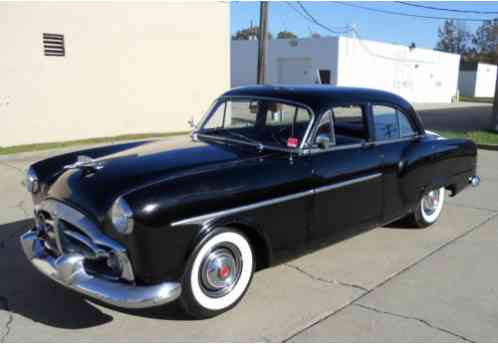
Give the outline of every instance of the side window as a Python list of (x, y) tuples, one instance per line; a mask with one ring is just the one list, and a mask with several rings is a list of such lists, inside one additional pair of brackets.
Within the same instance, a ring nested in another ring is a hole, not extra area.
[(336, 145), (347, 144), (352, 144), (361, 143), (368, 139), (368, 128), (366, 124), (366, 117), (364, 107), (360, 105), (351, 105), (347, 106), (334, 106), (331, 111), (333, 116), (334, 126), (334, 130), (336, 138)]
[(375, 130), (375, 137), (377, 141), (382, 141), (391, 140), (413, 136), (415, 132), (408, 119), (405, 114), (394, 108), (389, 106), (379, 105), (373, 105), (372, 108)]
[(377, 105), (373, 105), (372, 109), (374, 121), (375, 131), (375, 137), (377, 141), (382, 141), (395, 139), (399, 139), (399, 129), (398, 125), (397, 112), (394, 108), (385, 106)]
[(310, 119), (310, 115), (308, 111), (304, 109), (295, 106), (279, 103), (272, 103), (267, 111), (266, 120), (266, 125), (271, 126), (292, 125), (294, 122), (294, 117), (296, 117), (296, 123), (308, 123)]
[(398, 111), (399, 124), (400, 128), (400, 135), (402, 138), (406, 137), (410, 137), (416, 135), (416, 133), (412, 126), (410, 122), (404, 113)]

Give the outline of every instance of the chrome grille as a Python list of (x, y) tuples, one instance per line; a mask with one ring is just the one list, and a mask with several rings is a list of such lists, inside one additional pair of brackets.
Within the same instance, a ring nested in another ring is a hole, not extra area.
[(134, 273), (130, 262), (126, 253), (126, 249), (120, 244), (106, 236), (102, 233), (95, 223), (86, 216), (75, 209), (55, 200), (44, 200), (35, 207), (36, 221), (38, 236), (43, 240), (45, 247), (50, 254), (57, 257), (65, 254), (76, 253), (84, 257), (87, 261), (104, 262), (111, 256), (115, 256), (119, 262), (122, 269), (119, 277), (129, 281), (134, 281)]
[(59, 235), (62, 248), (64, 253), (78, 253), (89, 259), (95, 259), (106, 258), (108, 254), (107, 250), (99, 247), (85, 234), (81, 231), (69, 223), (63, 220), (57, 221), (57, 228)]
[(59, 256), (63, 254), (62, 248), (60, 244), (58, 232), (57, 219), (53, 215), (48, 212), (44, 211), (39, 211), (37, 215), (37, 225), (39, 234), (44, 240), (44, 244), (47, 249), (54, 255)]

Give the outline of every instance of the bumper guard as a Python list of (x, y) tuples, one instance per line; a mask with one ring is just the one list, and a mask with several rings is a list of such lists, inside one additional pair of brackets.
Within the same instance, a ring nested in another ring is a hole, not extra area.
[(85, 258), (79, 254), (67, 254), (55, 258), (46, 253), (43, 242), (38, 236), (35, 230), (30, 230), (21, 236), (20, 240), (25, 254), (30, 262), (41, 272), (45, 275), (64, 286), (101, 301), (118, 307), (135, 309), (153, 307), (171, 302), (180, 296), (181, 292), (181, 284), (174, 282), (167, 282), (156, 285), (146, 286), (138, 286), (131, 283), (118, 280), (111, 280), (93, 275), (88, 274), (85, 270), (83, 263)]

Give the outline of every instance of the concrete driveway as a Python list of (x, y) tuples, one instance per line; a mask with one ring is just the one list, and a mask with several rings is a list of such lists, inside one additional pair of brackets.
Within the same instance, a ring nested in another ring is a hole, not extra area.
[(416, 230), (393, 226), (379, 228), (359, 234), (284, 265), (258, 272), (244, 300), (233, 310), (214, 319), (198, 321), (186, 319), (175, 305), (143, 311), (123, 311), (88, 301), (42, 276), (24, 258), (17, 237), (31, 225), (31, 201), (21, 186), (23, 171), (37, 156), (0, 160), (0, 341), (10, 341), (291, 341), (498, 341), (498, 275), (496, 271), (498, 256), (498, 158), (497, 152), (479, 151), (479, 167), (482, 183), (478, 189), (468, 189), (458, 196), (447, 201), (442, 217), (437, 224), (427, 230)]

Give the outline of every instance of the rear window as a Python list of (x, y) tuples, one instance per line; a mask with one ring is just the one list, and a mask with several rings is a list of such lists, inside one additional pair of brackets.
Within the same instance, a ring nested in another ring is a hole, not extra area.
[(406, 115), (394, 107), (381, 105), (373, 105), (372, 109), (375, 129), (375, 137), (377, 141), (383, 141), (396, 139), (414, 136), (416, 133)]

